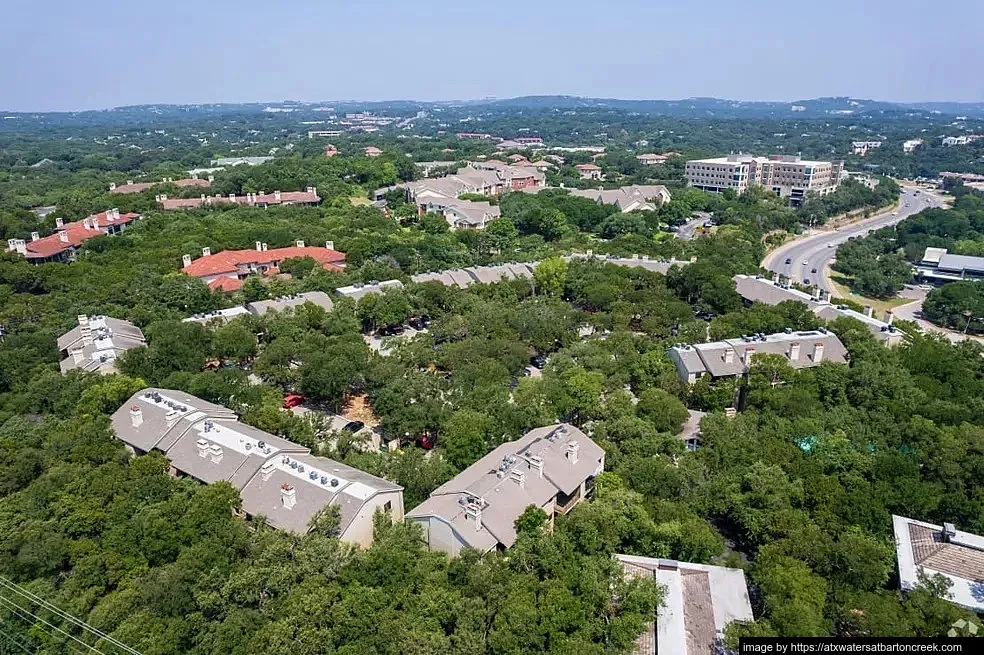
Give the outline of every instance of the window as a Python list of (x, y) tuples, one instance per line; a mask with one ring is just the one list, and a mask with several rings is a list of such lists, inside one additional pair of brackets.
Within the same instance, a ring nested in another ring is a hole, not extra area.
[(384, 512), (390, 513), (392, 510), (392, 501), (388, 501), (384, 504), (383, 508)]

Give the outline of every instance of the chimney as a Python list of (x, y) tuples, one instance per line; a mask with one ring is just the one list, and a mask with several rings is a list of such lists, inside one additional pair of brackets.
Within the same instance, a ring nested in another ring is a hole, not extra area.
[(330, 240), (326, 242), (326, 246), (325, 244), (326, 249), (333, 250), (334, 250), (334, 242)]
[(202, 250), (202, 255), (203, 257), (207, 257), (211, 255), (210, 247), (203, 247)]
[(296, 505), (296, 491), (294, 487), (287, 483), (283, 483), (281, 486), (282, 503), (284, 508), (290, 510)]
[(530, 455), (530, 469), (535, 470), (538, 476), (542, 478), (543, 476), (543, 458), (539, 455)]
[(209, 183), (213, 183), (215, 178), (214, 177), (213, 175), (209, 175), (208, 177), (208, 181)]
[(142, 424), (143, 420), (142, 416), (142, 412), (139, 406), (133, 405), (130, 411), (131, 422), (134, 427), (138, 427)]
[(473, 519), (475, 523), (476, 532), (482, 529), (482, 508), (480, 502), (472, 501), (467, 503), (465, 510), (466, 519)]
[(213, 444), (208, 450), (209, 454), (209, 458), (211, 462), (217, 464), (221, 462), (223, 455), (223, 451), (221, 447), (217, 444)]
[(892, 325), (894, 318), (894, 314), (890, 311), (885, 311), (884, 318), (884, 322), (888, 325)]
[(512, 469), (510, 472), (510, 479), (518, 484), (520, 488), (525, 488), (525, 473), (517, 469)]
[(86, 315), (79, 315), (78, 314), (77, 319), (79, 326), (84, 327), (88, 327), (88, 316)]
[(735, 352), (734, 349), (729, 347), (726, 350), (724, 354), (724, 362), (727, 364), (733, 364)]
[(199, 439), (196, 443), (197, 448), (198, 452), (200, 458), (206, 458), (208, 454), (209, 446), (209, 442), (204, 439)]
[(299, 248), (304, 248), (305, 246), (305, 242), (302, 240), (297, 240), (296, 243), (296, 247)]
[(200, 197), (200, 201), (202, 204), (206, 204), (206, 196), (205, 194), (201, 194)]
[(55, 227), (58, 228), (62, 228), (63, 226), (63, 219), (59, 217), (60, 218), (55, 218)]
[[(118, 208), (113, 208), (111, 211), (113, 219), (116, 220), (120, 218), (120, 212)], [(109, 212), (106, 213), (109, 214)]]
[(262, 251), (265, 252), (268, 250), (268, 244), (266, 243), (262, 243)]
[(867, 317), (873, 317), (873, 310), (872, 306), (865, 306), (864, 309), (864, 315)]
[(262, 251), (262, 244), (260, 241), (256, 241), (255, 244), (256, 251)]
[(279, 190), (275, 190), (274, 193), (274, 201), (276, 202), (280, 202), (281, 200), (281, 193)]
[(822, 362), (823, 355), (824, 349), (824, 344), (821, 342), (816, 342), (814, 346), (813, 360), (816, 365)]
[(192, 262), (192, 259), (189, 253), (182, 256), (182, 267), (184, 268), (190, 266)]
[(131, 185), (133, 184), (133, 180), (127, 180), (127, 185)]
[(63, 230), (58, 232), (59, 236), (59, 240), (62, 242), (68, 243), (69, 241), (69, 236), (67, 230)]
[(744, 355), (744, 363), (746, 367), (750, 367), (755, 351), (755, 347), (746, 347)]
[(566, 455), (571, 464), (576, 464), (578, 460), (579, 450), (579, 443), (575, 440), (571, 440), (567, 445)]
[(790, 347), (789, 357), (790, 361), (796, 361), (799, 359), (801, 346), (799, 342), (793, 342)]
[(235, 193), (231, 193), (230, 192), (229, 197), (230, 202), (236, 202), (236, 197)]
[(37, 241), (41, 238), (40, 237), (38, 232), (32, 232), (31, 235), (31, 241)]
[(86, 217), (83, 221), (83, 223), (84, 229), (88, 230), (92, 227), (91, 223), (90, 218)]
[(275, 464), (271, 461), (267, 461), (261, 468), (260, 472), (262, 481), (268, 481), (272, 475), (275, 469)]
[(114, 183), (110, 183), (109, 188), (110, 191), (112, 191), (116, 189), (116, 184)]

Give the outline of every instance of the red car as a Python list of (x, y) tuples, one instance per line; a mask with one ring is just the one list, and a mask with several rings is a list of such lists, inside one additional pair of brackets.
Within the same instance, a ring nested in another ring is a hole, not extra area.
[(290, 409), (300, 405), (304, 402), (305, 398), (304, 396), (300, 394), (293, 393), (287, 395), (284, 400), (283, 405), (283, 409)]
[(433, 449), (436, 444), (436, 436), (426, 432), (418, 436), (418, 444), (421, 448), (425, 450), (429, 450)]

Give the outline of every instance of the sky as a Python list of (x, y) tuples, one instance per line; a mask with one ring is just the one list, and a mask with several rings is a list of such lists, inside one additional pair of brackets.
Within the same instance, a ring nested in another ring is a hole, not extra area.
[(0, 5), (0, 111), (42, 111), (98, 109), (135, 104), (347, 100), (455, 100), (549, 94), (635, 99), (674, 99), (706, 95), (731, 99), (788, 101), (825, 96), (846, 96), (894, 101), (984, 101), (984, 2), (977, 0), (823, 0), (816, 2), (713, 0), (413, 0), (264, 0), (1, 0)]

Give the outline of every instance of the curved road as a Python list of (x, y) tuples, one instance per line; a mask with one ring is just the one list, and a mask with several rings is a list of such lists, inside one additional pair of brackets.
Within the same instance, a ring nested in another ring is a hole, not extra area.
[(815, 231), (782, 246), (765, 257), (762, 267), (780, 274), (799, 284), (818, 287), (828, 292), (832, 292), (824, 270), (835, 258), (836, 246), (847, 241), (851, 237), (864, 237), (869, 231), (892, 225), (927, 208), (942, 206), (944, 200), (935, 194), (912, 187), (903, 187), (900, 204), (897, 210), (891, 210), (867, 219), (853, 223), (835, 231)]

